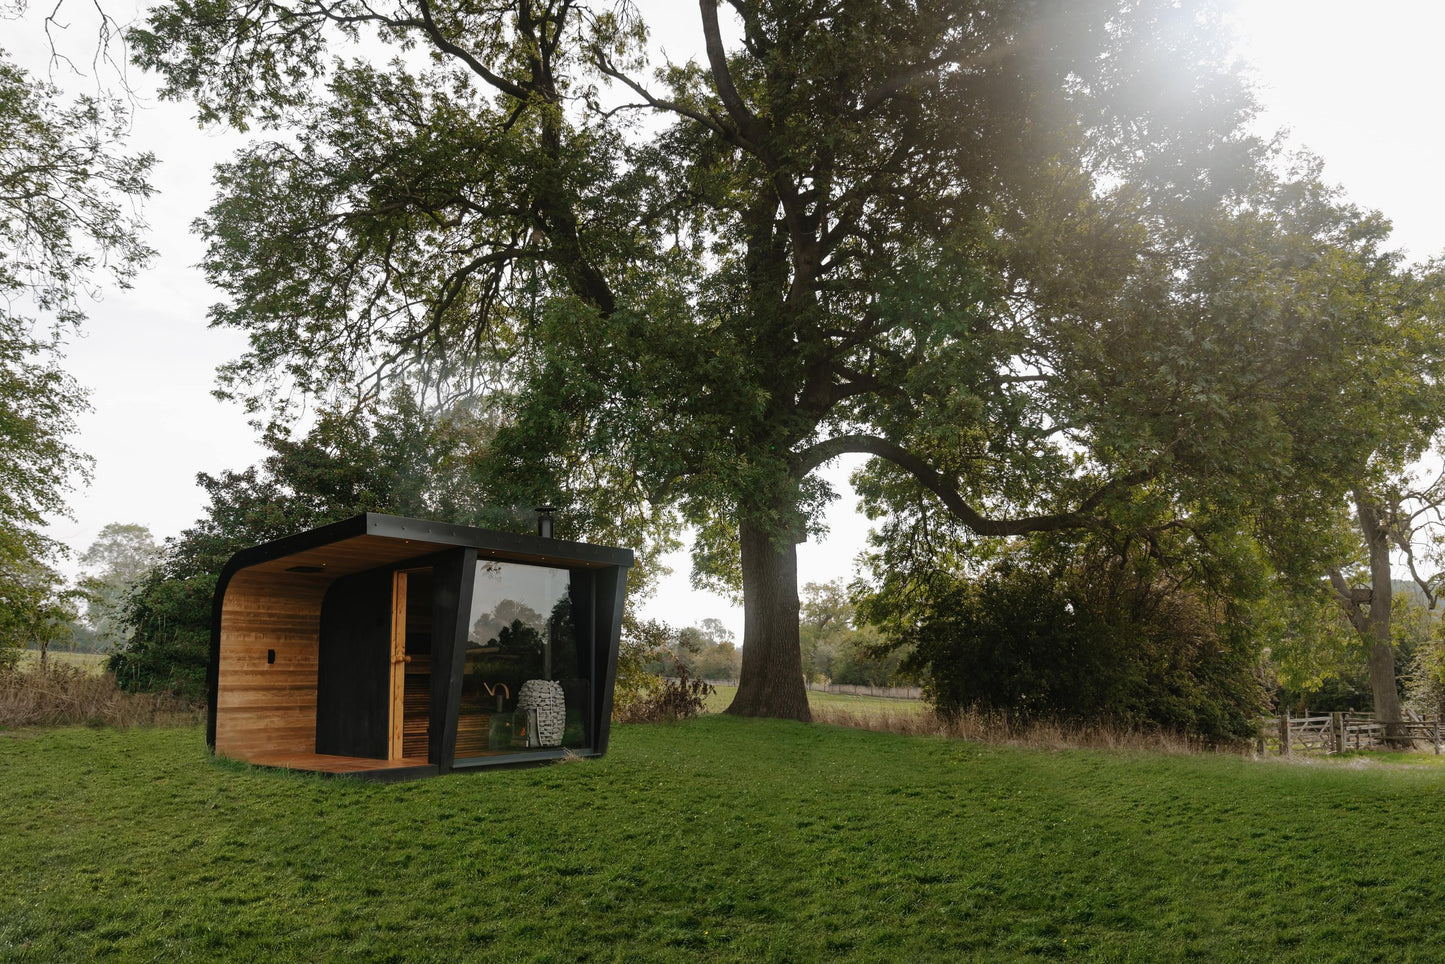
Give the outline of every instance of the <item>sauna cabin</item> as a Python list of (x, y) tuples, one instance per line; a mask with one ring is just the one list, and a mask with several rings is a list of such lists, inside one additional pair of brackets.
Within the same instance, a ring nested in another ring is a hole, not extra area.
[(389, 780), (409, 779), (466, 769), (533, 764), (574, 756), (599, 756), (607, 749), (629, 550), (368, 513), (240, 552), (225, 566), (216, 588), (209, 673), (208, 744), (216, 755), (259, 765)]

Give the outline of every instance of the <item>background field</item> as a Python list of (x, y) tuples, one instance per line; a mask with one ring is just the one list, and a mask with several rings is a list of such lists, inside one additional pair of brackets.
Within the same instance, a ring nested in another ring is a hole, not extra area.
[[(809, 690), (808, 695), (810, 707), (815, 711), (839, 710), (865, 717), (881, 715), (921, 715), (927, 712), (927, 706), (920, 700), (913, 700), (834, 694)], [(737, 686), (717, 685), (714, 693), (708, 696), (705, 708), (709, 713), (721, 713), (731, 702), (736, 693)]]
[(207, 760), (200, 728), (0, 732), (0, 961), (164, 960), (369, 961), (925, 961), (1078, 959), (1108, 961), (1428, 961), (1445, 959), (1445, 934), (1438, 926), (1445, 786), (1438, 768), (1281, 763), (1226, 756), (1028, 750), (770, 721), (707, 717), (685, 724), (618, 727), (606, 759), (537, 769), (470, 774), (392, 786), (282, 774)]
[[(48, 653), (48, 658), (52, 663), (76, 667), (88, 672), (98, 674), (103, 671), (108, 657), (106, 653), (83, 653), (53, 650)], [(29, 669), (39, 666), (41, 653), (37, 650), (21, 650), (19, 666), (23, 669)]]

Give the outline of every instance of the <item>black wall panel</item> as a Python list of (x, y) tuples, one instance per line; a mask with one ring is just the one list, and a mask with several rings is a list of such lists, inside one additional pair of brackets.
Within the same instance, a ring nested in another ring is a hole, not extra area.
[(328, 591), (322, 603), (319, 648), (316, 751), (320, 753), (381, 759), (387, 758), (389, 738), (390, 665), (393, 570), (387, 567), (341, 578)]

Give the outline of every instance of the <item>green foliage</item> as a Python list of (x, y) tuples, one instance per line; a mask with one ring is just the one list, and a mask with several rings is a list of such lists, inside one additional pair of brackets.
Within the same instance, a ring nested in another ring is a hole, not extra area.
[(702, 651), (698, 656), (696, 666), (696, 675), (705, 680), (734, 680), (738, 678), (741, 666), (741, 654), (736, 645), (727, 639), (713, 644)]
[(1423, 716), (1445, 716), (1445, 635), (1440, 632), (1438, 626), (1435, 635), (1416, 650), (1406, 672), (1402, 676), (1408, 691), (1408, 702), (1412, 709)]
[(685, 664), (678, 664), (675, 677), (660, 678), (654, 688), (628, 703), (623, 710), (614, 712), (614, 718), (623, 723), (645, 723), (674, 722), (693, 718), (705, 712), (708, 698), (716, 693), (715, 688), (705, 680), (692, 678)]
[(799, 962), (984, 960), (1006, 964), (1045, 960), (1274, 962), (1284, 964), (1445, 958), (1445, 936), (1428, 914), (1404, 912), (1438, 889), (1438, 862), (1428, 842), (1445, 834), (1445, 814), (1425, 802), (1439, 791), (1438, 766), (1284, 765), (1229, 756), (1034, 750), (709, 716), (683, 725), (618, 727), (604, 759), (531, 770), (495, 770), (400, 785), (294, 776), (208, 761), (199, 729), (62, 730), (5, 736), (0, 808), (9, 816), (0, 844), (0, 957), (57, 964), (97, 960), (458, 961)]
[(865, 613), (882, 623), (893, 640), (914, 646), (904, 666), (925, 676), (924, 696), (946, 719), (968, 710), (1001, 713), (1018, 722), (1102, 723), (1129, 729), (1159, 729), (1222, 742), (1251, 738), (1265, 704), (1255, 623), (1247, 610), (1136, 548), (1035, 540), (1034, 546), (1001, 559), (972, 579), (936, 575), (926, 593), (903, 605), (897, 596), (877, 594), (865, 602)]
[[(632, 8), (568, 2), (431, 5), (423, 18), (347, 0), (266, 5), (163, 3), (131, 37), (141, 63), (164, 74), (166, 96), (193, 98), (204, 119), (272, 131), (219, 171), (219, 197), (202, 220), (208, 277), (225, 295), (212, 320), (247, 333), (250, 349), (225, 371), (223, 387), (264, 408), (299, 391), (324, 397), (410, 369), (458, 391), (495, 390), (501, 424), (479, 469), (502, 504), (558, 503), (584, 533), (665, 547), (682, 521), (694, 527), (694, 580), (731, 592), (779, 577), (833, 495), (814, 471), (845, 453), (873, 457), (856, 481), (880, 529), (885, 566), (948, 568), (967, 540), (1074, 530), (1155, 534), (1164, 526), (1270, 553), (1276, 571), (1313, 578), (1340, 560), (1333, 524), (1343, 495), (1420, 445), (1401, 425), (1439, 423), (1427, 386), (1438, 354), (1431, 273), (1399, 270), (1383, 219), (1345, 203), (1310, 159), (1288, 159), (1247, 132), (1254, 107), (1213, 4), (1199, 0), (797, 4), (733, 3), (739, 42), (725, 50), (715, 2), (700, 5), (707, 59), (648, 72), (645, 28)], [(780, 678), (742, 680), (739, 711), (792, 713), (807, 705), (792, 681), (801, 652), (791, 594), (765, 587), (770, 611), (749, 615), (748, 663)], [(882, 672), (861, 664), (872, 643), (848, 646), (852, 675)]]
[(170, 693), (186, 701), (197, 702), (206, 699), (206, 675), (209, 662), (214, 591), (219, 571), (187, 574), (179, 555), (187, 549), (184, 536), (167, 547), (175, 555), (152, 571), (128, 602), (122, 617), (132, 632), (126, 646), (111, 653), (106, 665), (124, 691)]
[[(1275, 681), (1277, 706), (1295, 711), (1372, 711), (1374, 706), (1366, 653), (1367, 641), (1352, 626), (1331, 590), (1319, 583), (1311, 591), (1295, 593), (1275, 605), (1273, 614), (1262, 629), (1269, 646), (1267, 666)], [(1439, 615), (1428, 609), (1414, 584), (1395, 582), (1391, 623), (1395, 686), (1402, 703), (1408, 695), (1418, 711), (1434, 713), (1427, 686), (1419, 688), (1429, 674), (1430, 652), (1439, 633)]]
[(0, 665), (13, 665), (21, 649), (36, 649), (45, 654), (51, 646), (68, 644), (72, 639), (71, 624), (76, 616), (77, 592), (66, 587), (63, 577), (47, 564), (30, 557), (8, 559), (0, 573), (0, 651)]
[(624, 616), (623, 632), (620, 640), (616, 681), (614, 687), (613, 720), (625, 719), (660, 690), (663, 682), (662, 677), (651, 669), (652, 664), (665, 656), (672, 638), (672, 631), (665, 623), (655, 620), (638, 621), (629, 613)]
[[(1317, 221), (1340, 225), (1319, 256), (1326, 284), (1311, 283), (1332, 313), (1350, 325), (1342, 334), (1350, 348), (1313, 372), (1330, 389), (1316, 396), (1300, 411), (1323, 439), (1314, 456), (1314, 473), (1333, 480), (1342, 492), (1331, 501), (1328, 488), (1311, 498), (1325, 517), (1311, 528), (1320, 534), (1344, 528), (1348, 511), (1351, 543), (1330, 553), (1300, 556), (1321, 561), (1318, 573), (1328, 573), (1334, 599), (1364, 643), (1359, 653), (1368, 663), (1369, 703), (1378, 717), (1391, 722), (1400, 718), (1398, 664), (1409, 658), (1396, 649), (1390, 659), (1395, 611), (1392, 556), (1403, 558), (1411, 575), (1420, 580), (1418, 566), (1441, 494), (1414, 484), (1411, 467), (1434, 444), (1445, 425), (1445, 319), (1440, 294), (1443, 277), (1437, 263), (1401, 271), (1398, 257), (1382, 250), (1387, 226), (1347, 208), (1338, 213), (1317, 206)], [(1342, 703), (1354, 687), (1343, 687), (1333, 697)], [(1299, 545), (1299, 539), (1286, 537), (1286, 544)], [(1291, 559), (1297, 573), (1307, 570)]]
[[(650, 74), (636, 11), (583, 3), (442, 4), (420, 19), (347, 0), (260, 6), (224, 1), (160, 5), (131, 37), (141, 63), (164, 74), (166, 96), (193, 98), (203, 118), (276, 131), (219, 172), (220, 196), (202, 221), (208, 275), (225, 296), (212, 319), (248, 333), (251, 349), (225, 372), (224, 388), (267, 406), (279, 382), (316, 395), (413, 367), (462, 388), (495, 387), (505, 417), (483, 467), (502, 501), (559, 500), (576, 517), (664, 543), (682, 520), (695, 528), (695, 579), (738, 593), (744, 569), (777, 571), (833, 495), (814, 470), (848, 452), (877, 457), (865, 488), (877, 512), (940, 511), (981, 537), (1128, 523), (1138, 491), (1182, 518), (1207, 491), (1294, 520), (1336, 493), (1318, 446), (1339, 406), (1325, 386), (1359, 345), (1324, 248), (1378, 228), (1366, 215), (1343, 227), (1316, 178), (1272, 176), (1273, 151), (1245, 133), (1252, 104), (1212, 5), (1199, 2), (733, 4), (741, 36), (733, 48)], [(795, 612), (766, 612), (743, 643), (761, 668), (796, 663)], [(741, 691), (801, 707), (799, 693), (746, 681)], [(717, 4), (700, 6), (705, 32), (716, 26)], [(431, 58), (391, 56), (416, 44)]]
[(721, 620), (709, 617), (704, 619), (696, 626), (680, 630), (677, 654), (679, 661), (688, 661), (693, 675), (705, 680), (736, 680), (740, 674), (741, 664), (741, 652), (734, 642), (734, 635)]
[(1429, 716), (1440, 715), (1445, 711), (1445, 626), (1438, 608), (1427, 608), (1417, 586), (1401, 583), (1395, 599), (1396, 612), (1392, 620), (1393, 646), (1396, 657), (1396, 671), (1402, 698), (1416, 713)]
[(0, 649), (54, 641), (56, 623), (68, 620), (71, 604), (62, 598), (50, 560), (62, 548), (43, 532), (46, 518), (66, 514), (65, 495), (76, 480), (88, 480), (90, 460), (71, 445), (77, 417), (87, 409), (86, 392), (60, 367), (65, 343), (79, 329), (84, 299), (98, 291), (99, 274), (124, 287), (152, 253), (139, 238), (144, 226), (136, 212), (138, 203), (152, 192), (146, 180), (154, 159), (148, 154), (125, 156), (118, 149), (127, 125), (127, 111), (121, 102), (82, 97), (66, 105), (55, 87), (28, 75), (0, 48)]
[[(658, 620), (648, 620), (637, 624), (639, 637), (648, 640), (647, 657), (643, 664), (647, 672), (660, 679), (685, 674), (712, 679), (736, 679), (739, 655), (731, 640), (733, 635), (718, 619), (703, 619), (701, 625), (678, 628)], [(704, 672), (699, 668), (705, 665), (715, 672)]]
[[(57, 343), (36, 341), (24, 331), (23, 322), (4, 311), (0, 313), (0, 648), (25, 645), (39, 634), (44, 621), (60, 617), (53, 604), (58, 582), (50, 561), (62, 548), (43, 532), (46, 516), (65, 514), (65, 497), (73, 477), (87, 479), (90, 462), (70, 444), (77, 415), (86, 409), (85, 394), (59, 367)], [(16, 298), (16, 293), (0, 290), (0, 303)]]
[(903, 648), (890, 645), (876, 627), (857, 624), (854, 605), (842, 580), (838, 579), (826, 584), (810, 583), (804, 585), (800, 602), (800, 634), (804, 671), (811, 682), (889, 687), (907, 685), (912, 678), (901, 669), (906, 653)]
[(736, 679), (740, 655), (731, 640), (732, 634), (718, 619), (704, 619), (701, 625), (678, 628), (659, 620), (638, 621), (629, 616), (624, 624), (624, 643), (636, 655), (638, 668), (646, 682), (643, 688), (647, 694), (656, 694), (665, 678), (685, 675), (711, 679)]
[(0, 49), (0, 288), (7, 300), (0, 312), (6, 344), (22, 343), (28, 320), (14, 313), (17, 299), (52, 319), (52, 332), (66, 331), (82, 319), (81, 299), (94, 291), (95, 274), (103, 273), (124, 286), (154, 253), (140, 239), (144, 226), (134, 205), (154, 191), (146, 180), (155, 159), (151, 154), (123, 155), (118, 150), (130, 120), (124, 101), (82, 97), (65, 105), (57, 88), (24, 72)]
[(699, 650), (702, 631), (695, 628), (680, 631), (659, 620), (638, 621), (630, 618), (624, 622), (624, 631), (620, 646), (617, 680), (614, 691), (614, 720), (621, 722), (658, 722), (692, 718), (703, 712), (706, 698), (716, 690), (702, 679), (693, 679), (682, 653), (694, 657)]
[(1276, 701), (1279, 708), (1299, 712), (1305, 709), (1338, 710), (1364, 709), (1372, 705), (1363, 642), (1325, 586), (1319, 584), (1291, 594), (1278, 608), (1268, 632), (1269, 646), (1267, 664), (1276, 685)]

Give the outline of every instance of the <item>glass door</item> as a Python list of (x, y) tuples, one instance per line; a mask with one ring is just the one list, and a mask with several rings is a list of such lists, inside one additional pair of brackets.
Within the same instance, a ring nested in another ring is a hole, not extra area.
[[(476, 569), (465, 655), (454, 762), (522, 751), (587, 746), (586, 722), (591, 690), (591, 647), (590, 598), (567, 569), (479, 559)], [(580, 599), (582, 612), (573, 612)]]

